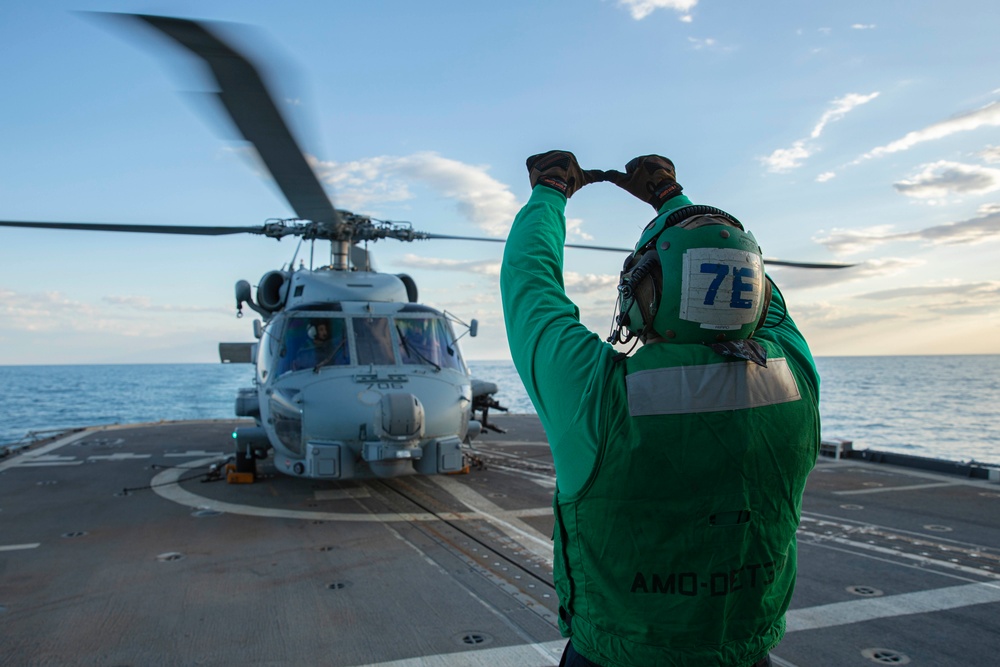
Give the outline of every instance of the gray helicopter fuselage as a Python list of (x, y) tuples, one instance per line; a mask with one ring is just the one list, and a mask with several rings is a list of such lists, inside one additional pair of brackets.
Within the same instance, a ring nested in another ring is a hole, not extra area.
[(251, 405), (237, 406), (237, 413), (257, 418), (258, 429), (236, 430), (237, 450), (243, 444), (259, 450), (264, 438), (274, 451), (274, 465), (285, 474), (313, 478), (344, 479), (452, 472), (462, 469), (461, 443), (478, 433), (479, 422), (472, 422), (472, 382), (448, 318), (435, 309), (408, 301), (405, 283), (396, 276), (371, 272), (317, 271), (301, 270), (266, 274), (258, 287), (258, 302), (267, 309), (285, 303), (261, 328), (255, 363), (256, 401), (246, 391), (240, 394)]

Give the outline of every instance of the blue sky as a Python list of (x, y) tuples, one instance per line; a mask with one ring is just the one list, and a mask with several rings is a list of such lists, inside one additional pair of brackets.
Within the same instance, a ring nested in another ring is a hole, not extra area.
[[(264, 63), (276, 98), (338, 206), (435, 233), (502, 236), (529, 192), (524, 159), (552, 147), (574, 151), (585, 168), (620, 168), (633, 156), (656, 152), (674, 159), (684, 190), (693, 200), (730, 210), (754, 233), (769, 258), (860, 263), (846, 272), (771, 269), (817, 355), (1000, 353), (1000, 41), (1000, 13), (986, 0), (810, 3), (715, 0), (589, 0), (486, 3), (377, 1), (272, 3), (225, 1), (69, 3), (41, 0), (0, 6), (0, 138), (0, 219), (245, 226), (294, 214), (203, 92), (208, 90), (197, 63), (152, 36), (129, 33), (79, 10), (132, 11), (238, 23), (227, 35)], [(218, 341), (250, 340), (250, 317), (236, 320), (232, 286), (290, 262), (296, 243), (255, 237), (205, 238), (0, 229), (0, 363), (213, 362)], [(470, 359), (508, 358), (498, 295), (500, 244), (383, 241), (372, 247), (380, 269), (414, 275), (424, 302), (480, 322), (480, 336), (463, 345)], [(608, 183), (578, 191), (567, 209), (572, 242), (631, 246), (653, 211)], [(567, 287), (588, 326), (604, 336), (609, 328), (621, 256), (590, 251), (567, 251)]]

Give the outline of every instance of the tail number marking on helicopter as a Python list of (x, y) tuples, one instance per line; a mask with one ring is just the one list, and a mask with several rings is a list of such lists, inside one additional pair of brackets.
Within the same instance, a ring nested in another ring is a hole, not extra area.
[(355, 377), (355, 382), (362, 384), (367, 384), (366, 389), (370, 390), (374, 388), (381, 389), (404, 389), (404, 383), (408, 381), (407, 376), (397, 375), (390, 375), (386, 378), (382, 378), (377, 375), (359, 375)]

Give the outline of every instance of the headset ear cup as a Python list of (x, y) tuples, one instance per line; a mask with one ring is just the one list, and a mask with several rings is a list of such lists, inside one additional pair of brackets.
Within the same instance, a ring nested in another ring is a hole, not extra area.
[(629, 307), (625, 314), (624, 324), (629, 331), (634, 336), (641, 336), (644, 334), (647, 324), (644, 317), (643, 311), (637, 298), (633, 298), (630, 302)]
[(629, 254), (626, 258), (623, 263), (623, 267), (621, 273), (622, 278), (631, 268), (635, 258), (635, 252)]
[(771, 282), (766, 276), (763, 282), (764, 286), (763, 302), (760, 315), (756, 324), (754, 331), (755, 333), (765, 324), (769, 310), (772, 297), (772, 287)]
[(619, 300), (617, 307), (619, 314), (617, 324), (619, 328), (625, 328), (628, 332), (628, 337), (637, 336), (643, 339), (651, 328), (659, 305), (660, 291), (658, 287), (661, 268), (657, 253), (650, 247), (637, 255), (634, 253), (627, 258), (620, 276), (619, 289)]

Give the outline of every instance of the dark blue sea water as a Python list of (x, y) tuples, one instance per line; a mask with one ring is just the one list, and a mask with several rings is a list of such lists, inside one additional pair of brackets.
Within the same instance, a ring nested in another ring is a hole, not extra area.
[[(1000, 355), (981, 356), (829, 357), (816, 359), (822, 378), (823, 437), (853, 439), (856, 448), (868, 448), (950, 459), (1000, 463)], [(20, 441), (29, 431), (103, 424), (227, 418), (233, 417), (237, 388), (252, 385), (250, 365), (184, 364), (158, 365), (0, 366), (0, 445)], [(533, 413), (533, 409), (510, 361), (470, 363), (474, 376), (496, 382), (500, 388), (498, 399), (514, 413)]]

